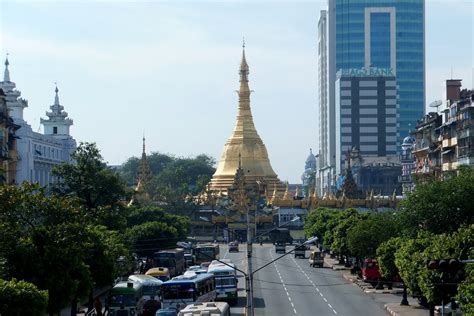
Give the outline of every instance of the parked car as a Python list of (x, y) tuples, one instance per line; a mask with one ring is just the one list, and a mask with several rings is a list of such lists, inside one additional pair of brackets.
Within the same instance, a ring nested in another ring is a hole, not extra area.
[[(455, 307), (454, 309), (451, 302), (444, 305), (444, 315), (449, 315), (454, 316), (459, 315), (463, 315), (459, 306), (456, 302)], [(442, 306), (442, 305), (439, 305), (434, 307), (435, 314), (443, 315)]]

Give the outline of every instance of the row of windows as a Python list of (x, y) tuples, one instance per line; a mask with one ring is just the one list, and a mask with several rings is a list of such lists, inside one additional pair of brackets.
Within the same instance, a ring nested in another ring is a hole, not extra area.
[[(347, 41), (343, 41), (337, 36), (336, 45), (336, 49), (337, 51), (345, 49), (348, 47), (352, 50), (364, 51), (365, 47), (365, 42), (364, 37), (356, 41), (351, 38)], [(407, 52), (417, 52), (421, 53), (424, 51), (423, 46), (423, 42), (421, 38), (420, 41), (412, 42), (400, 42), (398, 39), (397, 42), (396, 50), (398, 53)], [(388, 37), (387, 39), (388, 43), (389, 41)]]
[(55, 159), (64, 160), (63, 151), (64, 150), (62, 150), (47, 146), (38, 144), (34, 144), (34, 150), (33, 154), (37, 156), (42, 156), (42, 157)]

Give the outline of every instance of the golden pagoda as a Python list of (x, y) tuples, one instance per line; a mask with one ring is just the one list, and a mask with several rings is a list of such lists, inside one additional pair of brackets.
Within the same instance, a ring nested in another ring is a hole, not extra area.
[(238, 111), (234, 131), (224, 146), (223, 152), (215, 173), (212, 178), (210, 185), (211, 190), (216, 191), (226, 191), (233, 184), (236, 171), (239, 167), (239, 155), (244, 173), (246, 184), (263, 183), (268, 191), (272, 191), (275, 189), (280, 192), (284, 191), (284, 187), (277, 175), (273, 170), (269, 160), (266, 148), (262, 140), (256, 131), (250, 107), (250, 95), (252, 91), (249, 89), (248, 80), (249, 68), (245, 56), (245, 42), (243, 48), (242, 60), (240, 67), (240, 88), (238, 92), (239, 98)]

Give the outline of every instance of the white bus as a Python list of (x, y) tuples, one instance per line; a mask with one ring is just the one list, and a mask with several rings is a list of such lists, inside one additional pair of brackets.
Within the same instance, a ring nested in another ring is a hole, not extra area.
[(144, 314), (154, 314), (160, 308), (161, 304), (159, 298), (159, 292), (161, 285), (163, 281), (157, 279), (152, 276), (148, 275), (130, 275), (128, 278), (128, 282), (131, 282), (142, 285), (142, 296), (137, 304), (137, 311), (139, 315)]
[(222, 302), (209, 302), (207, 303), (200, 303), (188, 305), (188, 306), (179, 312), (178, 316), (191, 316), (201, 315), (224, 316), (230, 316), (230, 308), (228, 303)]
[(161, 286), (161, 300), (162, 308), (173, 308), (179, 311), (187, 305), (190, 304), (214, 301), (216, 297), (214, 275), (207, 273), (199, 274), (182, 275), (165, 282)]
[(208, 273), (213, 274), (215, 278), (216, 289), (217, 295), (217, 299), (225, 300), (235, 304), (238, 298), (237, 287), (237, 279), (236, 275), (235, 264), (225, 262), (230, 265), (230, 266), (217, 262), (218, 263), (213, 262), (208, 269)]

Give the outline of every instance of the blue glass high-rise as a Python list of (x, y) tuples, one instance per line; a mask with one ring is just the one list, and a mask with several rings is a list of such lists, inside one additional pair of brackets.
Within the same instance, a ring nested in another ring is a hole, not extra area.
[(410, 129), (414, 128), (416, 121), (424, 115), (425, 92), (424, 0), (329, 0), (329, 15), (335, 17), (335, 70), (367, 67), (392, 68), (396, 69), (396, 77), (398, 88), (399, 103), (397, 137), (399, 145), (408, 134)]

